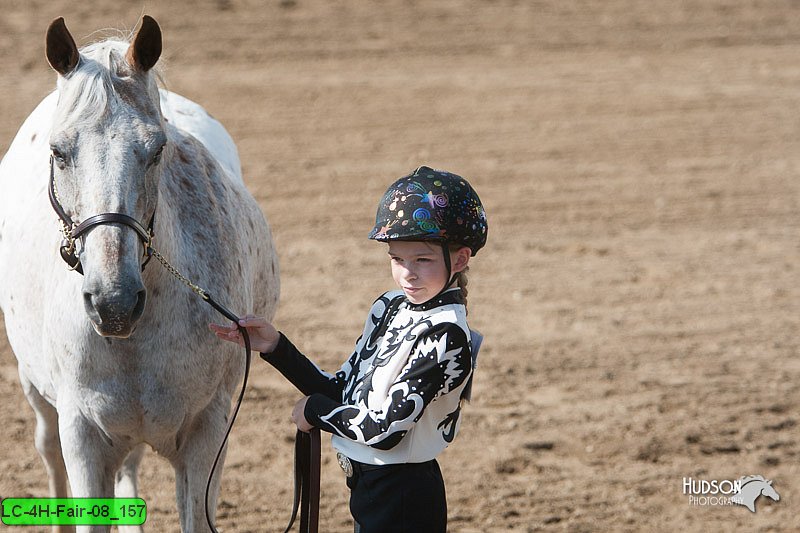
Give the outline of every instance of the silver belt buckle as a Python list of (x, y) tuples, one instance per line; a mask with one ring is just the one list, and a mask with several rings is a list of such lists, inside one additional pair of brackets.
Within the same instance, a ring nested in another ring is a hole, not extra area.
[(337, 460), (339, 465), (346, 475), (347, 477), (351, 477), (353, 474), (353, 467), (351, 462), (349, 458), (341, 452), (337, 452)]

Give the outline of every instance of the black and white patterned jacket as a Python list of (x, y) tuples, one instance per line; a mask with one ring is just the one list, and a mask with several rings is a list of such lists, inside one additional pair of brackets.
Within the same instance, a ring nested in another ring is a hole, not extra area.
[(305, 409), (305, 418), (315, 426), (332, 433), (332, 446), (352, 459), (369, 464), (421, 462), (435, 458), (455, 437), (459, 429), (461, 397), (472, 373), (470, 337), (461, 290), (454, 288), (423, 304), (412, 304), (398, 291), (386, 292), (374, 302), (353, 353), (334, 376), (325, 372), (301, 354), (283, 334), (275, 351), (261, 356), (282, 373), (303, 393), (310, 396)]

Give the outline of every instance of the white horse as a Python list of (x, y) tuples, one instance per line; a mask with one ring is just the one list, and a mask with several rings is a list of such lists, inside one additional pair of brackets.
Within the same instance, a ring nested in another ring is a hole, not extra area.
[[(146, 444), (170, 461), (175, 471), (177, 501), (182, 531), (207, 531), (204, 509), (205, 484), (229, 418), (232, 394), (243, 377), (244, 355), (234, 346), (218, 342), (206, 326), (221, 316), (153, 259), (143, 271), (144, 242), (131, 223), (117, 220), (94, 225), (74, 241), (83, 275), (69, 269), (59, 255), (60, 231), (57, 215), (47, 199), (51, 171), (57, 198), (65, 213), (76, 223), (101, 213), (121, 213), (145, 227), (152, 221), (153, 245), (168, 261), (232, 310), (250, 310), (273, 317), (279, 294), (277, 261), (270, 230), (255, 200), (244, 187), (236, 149), (225, 129), (196, 104), (158, 88), (153, 68), (161, 53), (161, 33), (157, 23), (146, 15), (132, 42), (103, 41), (78, 50), (62, 19), (55, 20), (47, 31), (46, 58), (58, 75), (57, 87), (25, 121), (0, 165), (0, 298), (8, 339), (17, 359), (22, 387), (36, 414), (35, 444), (47, 468), (51, 497), (68, 497), (67, 481), (73, 497), (135, 497), (137, 468)], [(212, 481), (210, 512), (214, 517), (221, 469)], [(82, 531), (107, 531), (106, 527), (78, 527)]]

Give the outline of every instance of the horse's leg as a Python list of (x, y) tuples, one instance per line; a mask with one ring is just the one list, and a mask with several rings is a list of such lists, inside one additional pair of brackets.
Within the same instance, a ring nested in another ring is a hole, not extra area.
[[(35, 446), (43, 461), (47, 472), (49, 485), (49, 497), (62, 498), (68, 497), (67, 486), (67, 473), (61, 451), (61, 445), (58, 430), (58, 414), (56, 410), (48, 401), (44, 399), (38, 391), (22, 372), (20, 372), (20, 380), (25, 396), (35, 412), (36, 419)], [(74, 526), (53, 526), (53, 533), (69, 533), (74, 532)]]
[[(205, 492), (211, 468), (225, 431), (231, 401), (220, 393), (216, 399), (197, 416), (189, 428), (180, 436), (182, 443), (173, 462), (176, 476), (176, 494), (182, 532), (209, 532), (204, 505)], [(225, 455), (224, 450), (210, 486), (209, 497), (209, 513), (213, 525), (215, 516), (221, 476)]]
[[(146, 444), (140, 444), (129, 453), (123, 464), (117, 472), (116, 476), (115, 491), (115, 497), (120, 498), (134, 498), (138, 497), (138, 489), (137, 485), (138, 475), (138, 468), (146, 448)], [(118, 526), (120, 533), (139, 533), (144, 530), (141, 526), (123, 526)]]
[[(114, 475), (129, 450), (113, 446), (110, 437), (101, 432), (99, 428), (82, 414), (79, 408), (77, 399), (60, 397), (58, 402), (59, 412), (59, 431), (61, 439), (63, 458), (66, 466), (73, 497), (88, 498), (112, 498), (114, 494)], [(110, 526), (94, 526), (80, 526), (76, 528), (78, 533), (108, 533)]]

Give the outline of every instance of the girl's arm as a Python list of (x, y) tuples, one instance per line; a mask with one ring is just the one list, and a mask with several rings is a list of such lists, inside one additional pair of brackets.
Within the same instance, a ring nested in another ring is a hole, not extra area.
[(333, 375), (323, 371), (297, 349), (285, 335), (280, 333), (276, 348), (268, 353), (260, 353), (261, 357), (275, 368), (305, 395), (319, 394), (334, 401), (341, 401), (345, 378), (345, 374), (341, 371)]
[[(344, 375), (341, 371), (335, 376), (325, 373), (299, 351), (283, 334), (279, 332), (265, 318), (248, 315), (240, 320), (238, 324), (246, 329), (250, 338), (251, 349), (258, 351), (263, 359), (271, 364), (278, 370), (305, 395), (317, 393), (333, 399), (341, 399), (344, 382)], [(209, 324), (210, 329), (215, 332), (218, 338), (244, 346), (244, 341), (235, 322), (228, 326)]]
[(356, 341), (355, 349), (336, 374), (332, 375), (323, 371), (298, 350), (282, 333), (275, 332), (276, 338), (274, 349), (262, 351), (261, 357), (272, 365), (301, 391), (306, 395), (318, 394), (336, 402), (341, 402), (344, 387), (353, 370), (357, 365), (359, 347), (366, 332), (371, 331), (381, 320), (391, 300), (385, 294), (374, 301), (364, 326), (364, 332)]
[(444, 323), (433, 327), (418, 339), (406, 365), (390, 388), (385, 401), (378, 410), (370, 409), (361, 401), (354, 405), (346, 405), (326, 395), (312, 394), (306, 403), (304, 411), (305, 418), (314, 426), (345, 438), (384, 450), (394, 448), (421, 417), (427, 405), (440, 396), (456, 389), (465, 382), (471, 371), (471, 357), (467, 335), (458, 325), (450, 323)]

